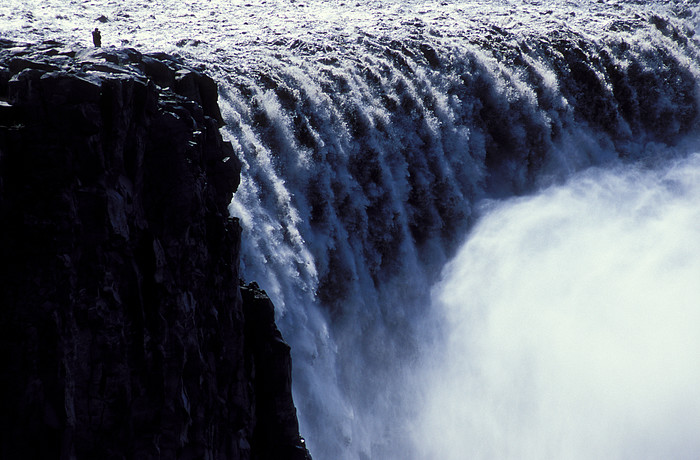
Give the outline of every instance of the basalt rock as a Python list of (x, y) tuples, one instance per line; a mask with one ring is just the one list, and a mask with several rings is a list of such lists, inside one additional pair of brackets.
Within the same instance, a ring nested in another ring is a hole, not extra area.
[(260, 292), (238, 286), (241, 227), (226, 208), (239, 182), (240, 165), (230, 145), (222, 140), (215, 81), (167, 54), (145, 56), (133, 49), (68, 49), (57, 43), (22, 45), (2, 40), (0, 44), (0, 364), (0, 458), (123, 459), (308, 459), (299, 431), (291, 395), (289, 349), (274, 325), (273, 306)]
[(291, 396), (291, 368), (290, 347), (283, 339), (274, 322), (274, 307), (268, 296), (254, 283), (241, 286), (246, 323), (245, 334), (245, 342), (252, 355), (249, 360), (249, 371), (253, 376), (255, 391), (257, 396), (255, 413), (257, 417), (252, 439), (252, 446), (259, 458), (305, 460), (308, 454), (302, 443), (291, 443), (286, 440), (298, 438), (298, 424), (295, 410)]

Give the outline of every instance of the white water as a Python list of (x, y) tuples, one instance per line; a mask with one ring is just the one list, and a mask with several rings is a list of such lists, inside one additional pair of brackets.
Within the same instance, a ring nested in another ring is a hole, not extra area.
[(533, 197), (492, 203), (432, 293), (447, 323), (445, 349), (435, 358), (437, 371), (429, 376), (429, 392), (415, 432), (420, 433), (419, 458), (462, 459), (541, 459), (545, 458), (692, 459), (700, 452), (700, 360), (700, 154), (656, 170), (623, 169), (586, 171), (563, 186), (551, 188)]
[[(456, 1), (376, 1), (346, 2), (269, 0), (265, 1), (29, 1), (11, 0), (0, 3), (0, 35), (23, 40), (59, 39), (87, 45), (93, 27), (102, 29), (103, 45), (131, 45), (141, 50), (179, 53), (193, 63), (202, 63), (219, 82), (221, 107), (228, 126), (223, 131), (243, 162), (241, 184), (230, 209), (244, 226), (243, 274), (266, 289), (276, 304), (280, 329), (293, 348), (294, 392), (303, 434), (315, 459), (463, 458), (483, 447), (487, 453), (511, 446), (514, 459), (530, 446), (503, 436), (517, 421), (490, 411), (488, 398), (499, 393), (478, 393), (465, 401), (484, 405), (483, 411), (466, 410), (453, 386), (480, 385), (478, 379), (462, 380), (452, 375), (467, 366), (496, 365), (500, 357), (518, 360), (499, 348), (465, 361), (459, 344), (443, 343), (443, 333), (462, 338), (460, 307), (447, 317), (430, 300), (430, 288), (475, 221), (475, 205), (483, 199), (530, 192), (593, 165), (608, 165), (616, 178), (627, 174), (617, 160), (620, 155), (634, 159), (676, 157), (682, 154), (668, 146), (695, 132), (699, 76), (695, 13), (685, 2), (636, 2)], [(493, 427), (482, 436), (463, 435), (462, 424), (482, 422), (482, 413)], [(570, 254), (565, 245), (552, 250), (585, 264), (585, 255)], [(453, 408), (456, 418), (425, 416), (446, 411)], [(536, 396), (513, 404), (538, 404)], [(600, 255), (601, 265), (618, 260)], [(545, 361), (543, 365), (555, 369), (561, 362)], [(633, 292), (638, 281), (626, 281)], [(506, 280), (495, 291), (506, 291)], [(618, 82), (612, 68), (623, 74)], [(487, 284), (478, 276), (470, 282)]]

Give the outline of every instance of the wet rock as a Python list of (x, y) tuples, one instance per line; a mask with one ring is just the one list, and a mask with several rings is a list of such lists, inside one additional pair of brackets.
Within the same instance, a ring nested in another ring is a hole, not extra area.
[(440, 60), (434, 48), (427, 44), (420, 44), (420, 50), (427, 61), (432, 68), (440, 68)]
[(276, 330), (272, 304), (256, 291), (238, 287), (241, 227), (228, 215), (227, 206), (239, 182), (240, 162), (218, 131), (220, 121), (215, 81), (170, 57), (145, 56), (133, 49), (66, 50), (61, 43), (25, 45), (0, 42), (0, 366), (0, 458), (56, 458), (289, 459), (306, 458), (291, 397), (289, 348)]
[(170, 68), (167, 63), (162, 60), (144, 54), (142, 61), (146, 74), (155, 81), (156, 84), (165, 87), (169, 87), (173, 86), (175, 79), (175, 71)]
[(258, 458), (306, 460), (310, 457), (299, 434), (296, 413), (291, 397), (291, 364), (290, 347), (283, 339), (274, 321), (274, 307), (267, 294), (258, 287), (256, 283), (241, 286), (245, 320), (245, 344), (251, 352), (252, 359), (249, 363), (255, 389), (258, 398), (255, 411), (258, 422), (252, 437), (252, 447), (258, 454)]
[(223, 125), (223, 119), (219, 109), (218, 104), (211, 102), (216, 100), (217, 92), (217, 85), (211, 78), (195, 71), (185, 69), (181, 69), (175, 73), (175, 78), (174, 87), (175, 91), (201, 104), (205, 114), (215, 119), (219, 123)]
[(45, 62), (31, 60), (19, 57), (11, 59), (9, 63), (9, 69), (12, 74), (16, 74), (23, 70), (28, 68), (46, 71), (55, 71), (59, 70), (59, 67)]

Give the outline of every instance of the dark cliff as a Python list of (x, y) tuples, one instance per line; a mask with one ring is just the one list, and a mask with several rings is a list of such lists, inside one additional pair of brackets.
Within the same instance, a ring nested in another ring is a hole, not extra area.
[(237, 221), (228, 216), (227, 205), (238, 184), (240, 167), (230, 145), (221, 140), (216, 82), (167, 55), (144, 55), (132, 49), (68, 49), (54, 42), (26, 46), (7, 42), (0, 43), (0, 400), (0, 458), (307, 459), (292, 400), (289, 350), (275, 326), (272, 303), (254, 286), (239, 286), (238, 263), (241, 231)]

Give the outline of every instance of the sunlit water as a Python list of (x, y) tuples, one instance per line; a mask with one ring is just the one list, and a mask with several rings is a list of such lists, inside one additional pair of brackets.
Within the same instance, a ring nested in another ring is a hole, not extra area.
[(244, 227), (242, 271), (248, 280), (257, 280), (275, 301), (278, 322), (293, 351), (294, 393), (303, 435), (315, 459), (546, 458), (679, 458), (698, 449), (692, 435), (698, 428), (698, 400), (691, 391), (700, 384), (693, 356), (699, 356), (698, 209), (697, 119), (699, 70), (697, 6), (690, 2), (402, 1), (149, 1), (5, 0), (0, 3), (0, 36), (27, 41), (54, 39), (90, 47), (90, 30), (100, 27), (104, 45), (175, 53), (217, 78), (226, 126), (222, 131), (243, 163), (241, 182), (230, 209)]
[(652, 171), (633, 168), (586, 171), (563, 186), (550, 188), (533, 197), (491, 203), (455, 259), (445, 269), (444, 278), (432, 292), (447, 325), (445, 347), (436, 358), (437, 370), (428, 377), (430, 389), (417, 424), (422, 458), (534, 459), (559, 458), (692, 459), (700, 452), (700, 396), (696, 390), (700, 381), (700, 284), (700, 154)]

